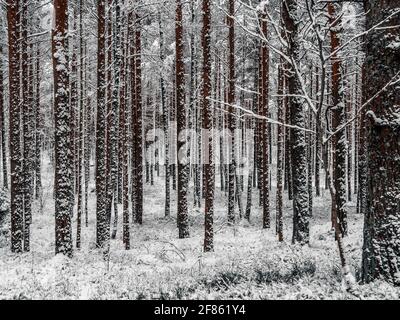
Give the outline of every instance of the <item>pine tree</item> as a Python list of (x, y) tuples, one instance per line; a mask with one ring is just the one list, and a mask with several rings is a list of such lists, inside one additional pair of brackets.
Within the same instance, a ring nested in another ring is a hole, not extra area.
[(228, 174), (228, 223), (232, 225), (235, 223), (235, 182), (236, 174), (235, 131), (235, 111), (233, 105), (235, 102), (235, 29), (234, 25), (235, 5), (235, 0), (228, 0), (228, 14), (227, 18), (228, 30), (228, 81), (227, 97), (228, 109), (228, 130), (230, 137), (230, 141), (229, 146), (230, 148)]
[(4, 92), (4, 73), (2, 60), (3, 58), (3, 50), (1, 45), (0, 48), (0, 128), (1, 126), (0, 133), (0, 143), (1, 153), (0, 155), (2, 159), (2, 166), (1, 171), (2, 169), (3, 185), (4, 189), (8, 189), (8, 171), (7, 167), (6, 146), (6, 134), (5, 121)]
[(163, 125), (165, 144), (165, 210), (164, 215), (169, 218), (170, 214), (170, 208), (171, 204), (170, 197), (170, 155), (169, 148), (170, 150), (169, 141), (169, 113), (168, 106), (166, 100), (166, 88), (164, 76), (165, 51), (164, 44), (164, 35), (162, 21), (161, 11), (159, 11), (158, 14), (159, 29), (160, 41), (160, 63), (162, 64), (160, 70), (160, 89), (161, 101), (162, 113)]
[[(263, 223), (263, 228), (270, 228), (269, 195), (269, 135), (268, 124), (265, 119), (261, 124), (260, 132), (261, 146), (261, 189), (260, 191), (262, 195)], [(267, 11), (266, 5), (261, 9), (260, 15), (261, 33), (265, 39), (261, 44), (261, 72), (260, 109), (262, 117), (269, 117), (269, 53), (268, 46), (266, 42), (268, 38), (268, 27), (266, 9)]]
[(105, 9), (106, 5), (106, 0), (99, 0), (97, 8), (98, 26), (97, 70), (97, 112), (96, 135), (96, 197), (97, 201), (96, 206), (96, 243), (99, 248), (104, 247), (106, 239), (107, 225), (107, 170), (106, 153), (107, 149), (106, 144), (106, 113), (107, 109), (106, 100), (106, 47), (105, 48), (106, 34), (105, 26), (106, 20), (106, 13)]
[[(284, 128), (282, 125), (278, 125), (277, 158), (277, 182), (276, 205), (276, 232), (278, 236), (279, 241), (283, 241), (283, 170), (284, 160), (283, 156), (284, 146)], [(279, 124), (284, 122), (284, 103), (285, 97), (283, 96), (284, 92), (285, 84), (285, 80), (283, 68), (283, 59), (281, 59), (281, 62), (278, 68), (278, 120)]]
[(400, 284), (399, 278), (400, 258), (400, 230), (399, 226), (400, 216), (400, 182), (399, 178), (400, 170), (400, 146), (399, 142), (400, 130), (399, 118), (400, 108), (400, 97), (398, 89), (393, 85), (379, 93), (377, 92), (393, 81), (399, 82), (400, 66), (398, 40), (400, 36), (400, 30), (398, 24), (400, 18), (399, 5), (396, 1), (382, 1), (370, 0), (365, 2), (366, 8), (366, 28), (369, 29), (385, 19), (391, 13), (398, 11), (391, 19), (387, 19), (381, 26), (380, 30), (375, 29), (369, 32), (366, 38), (366, 50), (364, 91), (365, 99), (370, 99), (377, 95), (372, 101), (366, 114), (368, 127), (367, 140), (368, 159), (367, 202), (365, 215), (362, 272), (363, 280), (369, 282), (378, 278), (382, 278), (396, 285)]
[(203, 23), (202, 36), (203, 58), (203, 70), (202, 77), (203, 81), (202, 96), (203, 122), (203, 128), (206, 136), (204, 148), (205, 148), (204, 152), (207, 156), (206, 157), (204, 166), (205, 180), (205, 227), (204, 250), (205, 252), (214, 251), (214, 245), (213, 217), (214, 213), (214, 188), (215, 178), (213, 158), (212, 116), (210, 103), (211, 87), (211, 8), (211, 4), (210, 0), (203, 0)]
[(186, 147), (187, 149), (186, 139), (187, 141), (186, 124), (185, 87), (185, 83), (184, 79), (185, 75), (185, 67), (183, 59), (184, 50), (183, 39), (182, 3), (181, 0), (177, 0), (176, 5), (176, 22), (175, 26), (176, 48), (176, 65), (175, 69), (176, 77), (176, 102), (177, 124), (177, 150), (178, 172), (178, 211), (177, 216), (178, 222), (179, 238), (185, 238), (189, 237), (189, 227), (188, 214), (187, 197), (189, 174), (189, 159), (186, 157), (187, 153)]
[(19, 25), (21, 8), (21, 1), (9, 0), (7, 4), (8, 38), (9, 48), (9, 106), (10, 154), (11, 193), (11, 252), (21, 253), (23, 249), (23, 208), (22, 175), (21, 147), (20, 142), (21, 123), (20, 119), (21, 115), (20, 105), (21, 101), (20, 92), (21, 88), (20, 67), (21, 61), (19, 40), (21, 36)]
[(143, 224), (143, 163), (143, 149), (142, 145), (143, 135), (143, 126), (142, 93), (142, 62), (141, 19), (137, 11), (136, 13), (135, 18), (135, 70), (134, 74), (135, 78), (134, 85), (135, 83), (135, 103), (133, 117), (135, 120), (133, 128), (132, 128), (134, 136), (134, 149), (135, 147), (134, 155), (135, 167), (136, 181), (134, 194), (136, 199), (135, 204), (134, 220), (138, 224)]
[(302, 95), (301, 86), (298, 76), (296, 74), (295, 68), (299, 67), (300, 63), (298, 19), (298, 5), (296, 1), (292, 0), (285, 0), (283, 4), (283, 18), (286, 30), (286, 39), (288, 47), (288, 54), (291, 60), (291, 65), (289, 66), (288, 83), (288, 88), (291, 124), (297, 127), (291, 129), (292, 138), (291, 145), (291, 159), (293, 190), (293, 209), (294, 213), (293, 224), (293, 236), (292, 241), (304, 244), (309, 242), (309, 209), (307, 169), (307, 152), (305, 132), (301, 128), (305, 128), (305, 114), (303, 100), (300, 96)]
[(34, 167), (35, 171), (35, 196), (37, 200), (42, 198), (43, 193), (42, 188), (41, 170), (42, 166), (41, 164), (42, 134), (42, 117), (41, 102), (40, 93), (41, 85), (40, 87), (41, 78), (40, 74), (41, 70), (40, 56), (41, 54), (40, 45), (38, 42), (37, 46), (36, 61), (36, 73), (35, 80), (36, 84), (35, 103), (35, 147), (35, 163)]
[[(333, 162), (333, 174), (334, 186), (333, 203), (334, 209), (333, 219), (334, 223), (339, 223), (339, 228), (342, 235), (347, 235), (347, 221), (346, 198), (346, 159), (347, 151), (346, 134), (345, 130), (341, 130), (333, 136), (332, 147), (334, 153)], [(336, 16), (336, 11), (338, 11), (333, 3), (328, 3), (328, 10), (331, 26), (331, 38), (332, 82), (332, 101), (333, 105), (332, 110), (333, 114), (332, 119), (333, 131), (344, 125), (346, 119), (345, 114), (344, 87), (342, 71), (342, 62), (341, 58), (336, 52), (340, 44), (339, 32), (338, 28), (342, 25), (340, 18)]]
[(84, 77), (84, 62), (83, 29), (83, 0), (79, 0), (79, 5), (78, 9), (79, 13), (79, 54), (80, 58), (79, 69), (79, 113), (78, 136), (78, 144), (77, 149), (78, 155), (77, 166), (78, 164), (77, 181), (78, 186), (77, 190), (78, 194), (77, 215), (77, 226), (76, 247), (80, 249), (81, 243), (81, 228), (82, 224), (83, 204), (83, 192), (82, 188), (83, 180), (83, 169), (84, 145)]

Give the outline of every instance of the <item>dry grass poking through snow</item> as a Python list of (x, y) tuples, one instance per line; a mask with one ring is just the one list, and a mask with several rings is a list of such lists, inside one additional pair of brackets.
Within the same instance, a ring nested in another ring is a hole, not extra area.
[[(133, 226), (131, 230), (132, 251), (123, 250), (120, 229), (117, 240), (112, 241), (110, 261), (104, 261), (101, 254), (94, 246), (95, 236), (94, 198), (92, 192), (90, 202), (90, 228), (83, 227), (82, 251), (75, 250), (73, 259), (58, 256), (54, 257), (54, 225), (52, 194), (48, 191), (44, 194), (43, 213), (35, 212), (32, 233), (32, 252), (20, 255), (10, 254), (7, 242), (2, 239), (0, 251), (0, 299), (354, 299), (355, 297), (343, 291), (337, 251), (329, 221), (329, 204), (328, 195), (315, 201), (315, 210), (312, 224), (310, 245), (305, 247), (291, 245), (291, 208), (285, 204), (285, 242), (279, 244), (274, 233), (274, 222), (270, 230), (261, 230), (260, 212), (255, 204), (250, 224), (242, 221), (234, 227), (226, 227), (225, 222), (226, 208), (223, 197), (217, 192), (215, 220), (215, 253), (202, 254), (203, 228), (203, 215), (201, 210), (190, 211), (191, 227), (191, 238), (182, 240), (177, 239), (176, 220), (163, 218), (163, 183), (160, 177), (159, 184), (154, 187), (146, 186), (145, 197), (145, 217), (143, 227)], [(359, 275), (362, 240), (362, 217), (354, 213), (354, 208), (350, 206), (349, 235), (345, 240), (346, 251), (354, 274)], [(367, 299), (399, 299), (400, 290), (382, 282), (377, 282), (369, 285), (360, 286), (361, 297)], [(51, 190), (51, 176), (46, 181), (46, 190)], [(170, 212), (175, 212), (174, 206)]]

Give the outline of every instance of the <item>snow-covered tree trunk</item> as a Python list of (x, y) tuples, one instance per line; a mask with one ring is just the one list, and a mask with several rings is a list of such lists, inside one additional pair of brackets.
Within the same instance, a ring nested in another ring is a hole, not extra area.
[(170, 190), (170, 157), (169, 134), (169, 113), (168, 106), (166, 100), (166, 88), (164, 76), (165, 50), (164, 46), (164, 33), (162, 24), (162, 20), (161, 11), (159, 11), (158, 14), (159, 31), (160, 39), (160, 61), (161, 65), (160, 76), (160, 88), (161, 102), (163, 123), (165, 151), (165, 201), (164, 214), (166, 218), (170, 216), (171, 199)]
[(81, 229), (82, 225), (83, 203), (83, 192), (82, 188), (83, 178), (83, 173), (84, 141), (84, 65), (83, 26), (83, 6), (82, 1), (84, 0), (79, 0), (78, 8), (79, 18), (79, 59), (80, 57), (79, 67), (79, 115), (77, 147), (78, 156), (77, 163), (77, 185), (78, 183), (77, 191), (78, 195), (77, 212), (77, 226), (76, 247), (80, 249), (81, 243)]
[(68, 34), (68, 0), (54, 0), (54, 7), (55, 21), (52, 38), (53, 50), (54, 93), (55, 99), (55, 184), (55, 221), (56, 253), (61, 253), (70, 256), (72, 255), (72, 231), (71, 224), (72, 208), (71, 197), (73, 193), (73, 187), (71, 177), (73, 168), (73, 164), (69, 161), (71, 152), (70, 119), (69, 96), (69, 76), (66, 41)]
[(4, 68), (2, 60), (3, 54), (3, 48), (4, 47), (0, 46), (0, 128), (1, 126), (0, 133), (0, 139), (1, 143), (0, 148), (1, 148), (2, 168), (1, 166), (3, 180), (2, 180), (4, 189), (8, 189), (8, 171), (7, 167), (6, 146), (6, 134), (5, 121), (4, 92)]
[[(321, 138), (321, 126), (317, 124), (322, 122), (321, 117), (321, 111), (323, 110), (319, 110), (319, 111), (316, 115), (315, 121), (316, 121), (315, 145), (315, 152), (314, 156), (315, 160), (314, 167), (314, 181), (315, 186), (316, 194), (317, 197), (321, 196), (320, 184), (321, 180), (320, 175), (320, 167), (322, 156), (321, 149), (322, 149), (320, 136)], [(317, 92), (320, 87), (319, 71), (319, 67), (316, 67), (315, 74), (315, 99), (318, 99), (318, 92)]]
[(293, 224), (293, 236), (292, 241), (304, 244), (309, 242), (309, 209), (307, 169), (307, 156), (306, 135), (303, 129), (306, 125), (305, 117), (304, 102), (302, 97), (302, 90), (300, 80), (295, 70), (300, 67), (300, 46), (298, 24), (298, 5), (296, 1), (292, 0), (285, 0), (283, 7), (283, 17), (285, 26), (287, 33), (286, 39), (288, 44), (288, 55), (291, 61), (289, 68), (288, 81), (288, 89), (290, 108), (291, 125), (298, 127), (292, 128), (291, 159), (293, 187), (293, 209), (294, 213)]
[(37, 44), (36, 61), (36, 69), (35, 80), (36, 84), (35, 101), (35, 154), (35, 198), (39, 200), (42, 196), (42, 190), (41, 167), (42, 169), (41, 162), (42, 137), (42, 112), (41, 108), (40, 85), (41, 78), (40, 73), (40, 65), (41, 67), (40, 58), (41, 51), (40, 48), (40, 44)]
[[(90, 172), (91, 148), (91, 141), (92, 143), (91, 134), (91, 129), (90, 131), (92, 121), (91, 112), (92, 112), (91, 105), (91, 99), (88, 95), (88, 86), (86, 85), (85, 88), (85, 95), (87, 98), (85, 105), (85, 114), (84, 137), (84, 154), (85, 188), (84, 192), (85, 194), (85, 225), (87, 228), (89, 223), (88, 212), (88, 200), (89, 194)], [(88, 66), (87, 59), (84, 60), (85, 78), (85, 83), (88, 84)], [(86, 41), (84, 52), (85, 57), (88, 57), (87, 43)]]
[[(366, 143), (367, 127), (367, 123), (366, 119), (365, 110), (360, 110), (359, 129), (358, 157), (358, 197), (357, 201), (358, 205), (358, 213), (365, 214), (367, 209), (367, 176), (368, 172), (367, 167), (367, 147)], [(367, 85), (366, 81), (368, 80), (366, 73), (366, 61), (363, 62), (361, 74), (362, 90), (362, 102), (364, 103), (368, 100), (366, 91)]]
[[(283, 181), (284, 159), (284, 127), (281, 125), (278, 126), (277, 147), (277, 176), (276, 207), (276, 232), (278, 236), (279, 241), (283, 241)], [(278, 67), (278, 92), (277, 90), (278, 98), (278, 122), (284, 123), (284, 101), (285, 97), (283, 96), (285, 88), (285, 80), (283, 67), (283, 63), (282, 58)]]
[[(379, 23), (390, 14), (394, 14), (392, 18), (386, 20), (379, 29), (375, 29), (369, 32), (366, 38), (365, 85), (364, 95), (367, 100), (377, 95), (368, 107), (367, 116), (368, 131), (367, 136), (368, 165), (367, 192), (367, 203), (365, 217), (363, 257), (363, 280), (369, 282), (380, 277), (396, 285), (400, 285), (400, 162), (400, 145), (399, 141), (400, 131), (400, 92), (398, 87), (400, 68), (400, 30), (399, 26), (400, 16), (399, 11), (400, 7), (398, 1), (387, 1), (369, 0), (365, 2), (367, 15), (366, 20), (367, 30)], [(397, 85), (393, 85), (378, 93), (390, 81), (397, 81)]]
[[(123, 241), (126, 250), (130, 250), (130, 232), (129, 209), (129, 171), (128, 173), (129, 165), (129, 110), (125, 95), (126, 95), (126, 85), (124, 84), (121, 93), (120, 116), (119, 127), (122, 131), (120, 137), (122, 140), (122, 144), (120, 141), (120, 158), (122, 170), (121, 172), (120, 183), (122, 183), (121, 189), (121, 193), (123, 209), (122, 216), (123, 214)], [(127, 61), (125, 58), (130, 47), (126, 47), (125, 52), (124, 59), (126, 61), (124, 64), (124, 78), (126, 81), (128, 74)], [(115, 226), (117, 220), (114, 220), (113, 236), (115, 239), (117, 227)], [(129, 14), (128, 18), (132, 18), (133, 14)], [(134, 21), (128, 21), (131, 26)], [(115, 218), (117, 219), (118, 215), (116, 212)], [(127, 39), (131, 39), (130, 38), (127, 34)], [(115, 202), (113, 206), (117, 206)]]
[[(341, 25), (340, 12), (341, 7), (332, 3), (328, 3), (328, 12), (331, 25), (330, 36), (331, 34), (331, 58), (332, 68), (331, 72), (332, 82), (332, 87), (331, 91), (332, 97), (332, 129), (334, 132), (344, 125), (346, 121), (344, 91), (344, 87), (342, 59), (336, 52), (341, 44), (339, 34)], [(332, 140), (333, 158), (333, 170), (334, 192), (333, 197), (334, 215), (332, 219), (333, 223), (339, 223), (339, 229), (343, 236), (347, 234), (347, 221), (346, 198), (346, 163), (347, 149), (346, 130), (340, 130), (334, 135)]]
[(141, 18), (136, 11), (135, 18), (135, 73), (134, 71), (135, 78), (135, 103), (133, 116), (135, 119), (134, 127), (132, 128), (134, 137), (134, 148), (136, 176), (136, 189), (134, 192), (136, 200), (135, 203), (134, 222), (141, 225), (143, 221), (143, 172), (143, 150), (142, 146), (143, 134), (142, 135), (143, 127), (142, 104), (142, 54), (141, 31)]
[(228, 224), (234, 224), (235, 220), (235, 178), (236, 174), (235, 133), (236, 126), (235, 123), (235, 110), (232, 105), (235, 104), (235, 31), (234, 26), (235, 4), (235, 0), (228, 0), (228, 13), (227, 17), (228, 33), (228, 85), (227, 92), (228, 114), (228, 131), (230, 135), (230, 148), (228, 174)]
[[(261, 147), (261, 187), (263, 218), (263, 228), (270, 228), (269, 192), (270, 185), (269, 170), (269, 161), (270, 155), (269, 144), (270, 138), (267, 120), (262, 120), (260, 131)], [(267, 43), (264, 40), (261, 44), (261, 91), (260, 89), (261, 97), (260, 114), (264, 117), (269, 117), (269, 52)], [(264, 38), (268, 40), (268, 27), (266, 10), (267, 10), (265, 3), (264, 7), (259, 9), (261, 10), (260, 17), (261, 33)]]
[(106, 18), (106, 0), (99, 0), (97, 9), (98, 23), (98, 29), (97, 68), (97, 95), (96, 140), (96, 196), (97, 200), (96, 209), (96, 221), (97, 225), (96, 232), (96, 240), (97, 246), (101, 248), (105, 246), (107, 227), (107, 162), (106, 129), (107, 125), (106, 118), (107, 109), (106, 98), (106, 32), (105, 28)]
[(22, 64), (21, 68), (22, 80), (22, 120), (23, 140), (22, 138), (23, 146), (23, 164), (22, 175), (24, 199), (23, 202), (24, 221), (23, 225), (24, 231), (24, 251), (30, 251), (30, 229), (32, 209), (31, 184), (31, 179), (32, 175), (31, 168), (31, 161), (30, 152), (32, 137), (32, 132), (30, 122), (30, 111), (31, 107), (30, 102), (30, 86), (29, 75), (30, 69), (29, 59), (28, 30), (28, 0), (22, 0), (21, 25), (21, 52)]
[(186, 142), (187, 138), (186, 127), (185, 85), (185, 67), (183, 58), (184, 50), (183, 35), (182, 4), (181, 0), (176, 0), (176, 7), (175, 32), (176, 43), (176, 64), (175, 68), (176, 78), (176, 103), (177, 125), (177, 148), (178, 178), (178, 202), (177, 206), (178, 210), (177, 214), (178, 224), (179, 238), (185, 238), (189, 237), (189, 228), (188, 213), (187, 198), (189, 175), (189, 159), (186, 158), (187, 150), (186, 151), (187, 146)]
[[(74, 206), (75, 204), (75, 197), (78, 193), (78, 173), (79, 169), (78, 164), (78, 123), (79, 119), (78, 82), (78, 60), (77, 45), (78, 45), (76, 36), (71, 36), (68, 41), (70, 42), (72, 48), (72, 52), (70, 64), (70, 69), (71, 69), (69, 77), (70, 79), (70, 95), (71, 129), (71, 162), (73, 162), (73, 167), (72, 176), (74, 187), (74, 193), (71, 199)], [(78, 10), (75, 4), (72, 8), (73, 12), (72, 18), (73, 22), (72, 30), (77, 30), (78, 14)]]
[(119, 95), (121, 84), (122, 49), (122, 38), (121, 29), (123, 17), (121, 2), (118, 0), (114, 1), (115, 19), (115, 26), (113, 36), (114, 40), (113, 49), (114, 60), (112, 66), (107, 67), (112, 67), (114, 76), (113, 81), (111, 109), (107, 115), (107, 168), (108, 172), (107, 191), (107, 198), (106, 231), (107, 243), (109, 242), (111, 221), (112, 207), (114, 204), (114, 212), (118, 210), (117, 188), (118, 162), (118, 116), (120, 105)]
[(211, 95), (211, 4), (210, 0), (203, 0), (203, 23), (202, 36), (203, 58), (203, 69), (202, 78), (203, 82), (202, 95), (203, 123), (203, 129), (205, 133), (204, 152), (207, 156), (204, 166), (205, 190), (205, 227), (204, 250), (205, 252), (214, 251), (214, 245), (213, 217), (214, 213), (214, 188), (215, 178), (213, 152), (213, 140), (212, 133), (213, 123), (210, 100), (209, 99)]

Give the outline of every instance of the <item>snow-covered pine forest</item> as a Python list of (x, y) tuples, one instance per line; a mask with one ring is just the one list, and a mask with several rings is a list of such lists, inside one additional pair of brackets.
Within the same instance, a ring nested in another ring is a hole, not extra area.
[(400, 1), (365, 0), (341, 1), (319, 0), (134, 0), (1, 0), (0, 5), (0, 184), (0, 299), (400, 299)]

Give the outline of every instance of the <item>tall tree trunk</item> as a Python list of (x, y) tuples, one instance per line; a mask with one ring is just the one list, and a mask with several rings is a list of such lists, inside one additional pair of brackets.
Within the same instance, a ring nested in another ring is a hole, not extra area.
[(21, 45), (22, 67), (21, 73), (22, 75), (22, 109), (23, 151), (23, 168), (22, 175), (23, 173), (24, 199), (23, 209), (24, 215), (24, 222), (23, 226), (24, 230), (24, 251), (30, 251), (30, 227), (32, 216), (31, 178), (32, 177), (31, 170), (31, 163), (30, 152), (32, 137), (32, 132), (30, 124), (31, 121), (30, 112), (31, 107), (30, 102), (30, 86), (29, 75), (30, 71), (28, 37), (28, 0), (22, 0), (21, 27)]
[[(378, 278), (382, 278), (395, 285), (400, 285), (399, 271), (400, 267), (400, 230), (399, 226), (400, 216), (400, 146), (399, 142), (400, 130), (399, 116), (400, 112), (400, 92), (395, 86), (391, 86), (382, 92), (371, 102), (367, 113), (368, 123), (367, 145), (368, 151), (367, 209), (365, 215), (363, 258), (362, 262), (363, 268), (362, 276), (364, 281), (369, 282)], [(394, 77), (399, 81), (400, 65), (398, 40), (400, 36), (399, 19), (400, 21), (399, 5), (398, 1), (384, 1), (370, 0), (365, 2), (366, 20), (366, 29), (368, 30), (397, 10), (397, 14), (385, 21), (379, 30), (374, 29), (366, 36), (366, 55), (365, 66), (364, 99), (370, 99)]]
[[(262, 167), (261, 174), (261, 187), (262, 199), (263, 221), (263, 228), (270, 228), (269, 192), (269, 139), (270, 141), (268, 121), (262, 120), (260, 136), (262, 141), (261, 146), (261, 163)], [(269, 52), (267, 43), (264, 40), (261, 45), (261, 66), (262, 70), (261, 77), (261, 104), (260, 108), (262, 116), (269, 117)], [(266, 5), (261, 10), (261, 32), (264, 38), (268, 40), (268, 30), (266, 10), (267, 10)]]
[(7, 3), (8, 36), (9, 48), (9, 115), (10, 123), (9, 127), (10, 133), (10, 162), (11, 184), (11, 251), (19, 253), (23, 251), (23, 198), (21, 177), (22, 172), (21, 147), (20, 143), (21, 135), (21, 114), (20, 105), (21, 101), (20, 92), (21, 88), (20, 67), (21, 60), (20, 51), (20, 30), (19, 23), (20, 19), (21, 1), (9, 0)]
[(159, 23), (160, 45), (160, 60), (161, 64), (160, 73), (160, 89), (162, 110), (163, 124), (165, 144), (165, 210), (164, 214), (166, 218), (170, 216), (170, 208), (171, 204), (170, 197), (170, 166), (169, 129), (169, 113), (168, 107), (166, 101), (166, 92), (164, 74), (165, 53), (164, 50), (164, 34), (162, 24), (161, 11), (159, 11), (158, 16)]
[(304, 244), (309, 243), (309, 209), (307, 169), (307, 152), (305, 131), (299, 128), (305, 128), (305, 115), (303, 99), (298, 96), (302, 96), (301, 85), (298, 76), (297, 77), (295, 68), (299, 68), (300, 64), (299, 48), (298, 13), (297, 2), (293, 0), (285, 0), (283, 7), (283, 17), (286, 29), (288, 33), (287, 39), (288, 45), (288, 54), (291, 60), (290, 73), (288, 77), (288, 93), (289, 95), (291, 124), (298, 127), (291, 129), (293, 137), (291, 148), (291, 156), (293, 187), (293, 209), (294, 213), (293, 224), (293, 236), (292, 241)]
[[(92, 142), (90, 133), (91, 121), (91, 98), (87, 97), (84, 105), (85, 107), (85, 114), (84, 137), (84, 159), (85, 181), (85, 225), (87, 228), (89, 223), (88, 210), (88, 198), (89, 194), (88, 190), (89, 188), (90, 178), (91, 142)], [(85, 58), (84, 62), (85, 74), (85, 83), (87, 84), (88, 79), (87, 56), (88, 58), (87, 43), (85, 43)], [(85, 87), (85, 96), (87, 96), (87, 92), (88, 84)]]
[(98, 33), (97, 72), (97, 108), (96, 141), (96, 195), (97, 199), (96, 210), (96, 220), (97, 224), (96, 242), (98, 247), (105, 247), (105, 243), (107, 239), (107, 173), (107, 166), (106, 125), (107, 127), (106, 118), (107, 107), (106, 104), (106, 49), (105, 45), (106, 35), (105, 25), (106, 21), (106, 13), (105, 9), (106, 5), (106, 0), (98, 0), (98, 10), (97, 14), (98, 18)]
[[(0, 133), (1, 147), (0, 145), (1, 150), (2, 166), (1, 171), (2, 169), (3, 181), (3, 187), (8, 190), (8, 176), (6, 150), (6, 134), (5, 123), (4, 92), (4, 73), (2, 59), (0, 62), (0, 125), (1, 129)], [(3, 56), (3, 48), (4, 47), (0, 46), (0, 56)]]
[(42, 191), (41, 168), (41, 160), (42, 138), (42, 117), (41, 110), (40, 87), (40, 83), (41, 79), (40, 74), (40, 44), (37, 44), (36, 63), (36, 79), (35, 77), (36, 85), (35, 108), (35, 143), (36, 147), (35, 152), (35, 195), (36, 199), (40, 199), (42, 196)]
[(53, 57), (55, 108), (55, 178), (56, 183), (55, 188), (55, 219), (56, 253), (61, 253), (70, 256), (72, 255), (72, 233), (71, 226), (72, 204), (70, 200), (73, 193), (73, 188), (71, 178), (73, 168), (69, 158), (71, 143), (70, 139), (71, 137), (69, 100), (68, 87), (69, 80), (67, 60), (68, 51), (66, 45), (66, 39), (68, 35), (68, 0), (54, 0), (55, 25), (53, 31)]
[(143, 128), (142, 103), (142, 73), (141, 32), (141, 28), (140, 17), (136, 11), (135, 20), (135, 89), (135, 127), (133, 128), (135, 145), (135, 158), (136, 180), (136, 188), (135, 192), (136, 196), (134, 219), (135, 223), (139, 224), (143, 224), (143, 175), (142, 171), (143, 163), (142, 132)]
[[(347, 234), (347, 220), (346, 199), (346, 151), (347, 147), (346, 140), (346, 131), (343, 129), (333, 136), (332, 144), (333, 154), (333, 169), (334, 191), (333, 200), (335, 208), (334, 211), (337, 217), (333, 217), (333, 223), (339, 223), (339, 229), (343, 236)], [(332, 102), (333, 122), (332, 120), (333, 131), (344, 125), (346, 117), (345, 114), (344, 88), (342, 72), (342, 61), (338, 54), (335, 53), (340, 45), (340, 41), (337, 29), (341, 24), (341, 19), (336, 16), (336, 8), (334, 3), (328, 3), (328, 10), (331, 26), (332, 82)]]
[(205, 252), (214, 251), (214, 244), (213, 240), (214, 236), (213, 226), (214, 204), (214, 190), (215, 178), (213, 158), (212, 117), (210, 101), (209, 99), (211, 95), (211, 4), (210, 0), (203, 0), (203, 23), (202, 36), (203, 58), (203, 72), (202, 76), (203, 80), (202, 97), (203, 119), (203, 130), (205, 131), (204, 152), (206, 156), (204, 165), (205, 175), (205, 227), (204, 250)]
[[(283, 241), (283, 183), (284, 149), (284, 127), (280, 125), (278, 126), (277, 157), (277, 182), (276, 205), (276, 232), (278, 236), (279, 241)], [(278, 123), (284, 123), (284, 100), (283, 93), (284, 95), (285, 82), (283, 66), (283, 62), (282, 60), (278, 67)]]
[(186, 125), (185, 92), (185, 68), (183, 58), (184, 50), (183, 41), (182, 0), (177, 0), (176, 5), (175, 35), (176, 37), (176, 65), (175, 69), (176, 75), (176, 102), (177, 124), (177, 145), (178, 181), (178, 211), (177, 216), (178, 222), (179, 238), (185, 238), (189, 237), (189, 226), (187, 200), (187, 194), (189, 175), (189, 159), (187, 159), (187, 146), (186, 142), (187, 138)]
[(227, 93), (228, 113), (228, 133), (231, 137), (230, 146), (228, 184), (228, 224), (232, 225), (235, 221), (235, 187), (236, 165), (235, 140), (235, 110), (233, 106), (235, 102), (235, 33), (234, 26), (235, 4), (235, 0), (229, 0), (228, 5), (228, 14), (227, 18), (228, 30), (228, 85)]
[(76, 244), (77, 248), (81, 248), (81, 233), (83, 204), (82, 183), (83, 168), (82, 165), (83, 160), (84, 136), (84, 72), (83, 74), (84, 68), (83, 35), (83, 12), (82, 1), (84, 0), (79, 0), (79, 54), (80, 58), (79, 69), (79, 81), (80, 85), (79, 94), (79, 116), (78, 133), (77, 150), (78, 154), (77, 165), (78, 166), (77, 173), (77, 183), (78, 185), (77, 190), (78, 194), (77, 215), (77, 229)]
[[(315, 143), (315, 172), (314, 176), (315, 182), (316, 195), (318, 198), (321, 194), (320, 189), (320, 163), (322, 158), (320, 136), (321, 136), (320, 127), (317, 122), (316, 126)], [(320, 88), (319, 79), (319, 69), (320, 68), (316, 67), (316, 80), (315, 78), (316, 86), (315, 94), (316, 98), (318, 98), (317, 93), (318, 95), (318, 89)], [(319, 112), (317, 113), (315, 121), (318, 122), (321, 122), (321, 111), (323, 110), (319, 110)]]
[[(122, 149), (120, 161), (122, 161), (122, 177), (121, 175), (122, 188), (121, 192), (123, 208), (123, 241), (126, 250), (130, 250), (130, 233), (129, 210), (129, 180), (128, 165), (129, 161), (128, 158), (129, 136), (129, 111), (127, 103), (123, 102), (120, 106), (120, 121), (119, 125), (122, 130), (122, 134), (120, 138), (122, 139), (122, 144), (120, 145)], [(116, 233), (116, 226), (114, 225), (113, 236), (115, 239)], [(127, 72), (125, 70), (125, 79), (127, 79)], [(125, 95), (125, 92), (122, 92), (122, 95)], [(115, 214), (116, 220), (118, 215)], [(115, 202), (114, 206), (118, 205)], [(131, 21), (127, 23), (133, 23)], [(125, 98), (121, 99), (124, 100)]]

